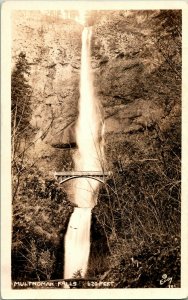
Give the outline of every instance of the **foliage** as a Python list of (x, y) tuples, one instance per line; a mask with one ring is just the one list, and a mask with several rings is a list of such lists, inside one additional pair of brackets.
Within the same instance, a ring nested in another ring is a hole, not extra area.
[[(60, 271), (60, 278), (62, 275), (63, 265), (63, 258), (62, 256), (60, 263), (57, 259), (59, 250), (63, 256), (63, 250), (62, 238), (64, 235), (69, 217), (73, 209), (67, 200), (65, 192), (59, 188), (57, 183), (54, 180), (42, 179), (43, 177), (36, 167), (25, 169), (24, 175), (21, 179), (19, 185), (19, 191), (14, 199), (13, 210), (13, 224), (12, 245), (12, 262), (13, 266), (12, 273), (12, 278), (18, 280), (47, 280), (58, 274)], [(61, 268), (61, 270), (58, 269), (57, 262)]]
[(73, 275), (73, 278), (77, 279), (82, 278), (82, 269), (77, 270)]
[(11, 76), (11, 111), (12, 117), (11, 121), (12, 127), (12, 132), (13, 136), (20, 134), (26, 135), (28, 130), (30, 126), (29, 121), (31, 117), (31, 107), (30, 109), (31, 99), (32, 89), (30, 85), (28, 84), (28, 80), (27, 78), (30, 74), (30, 67), (26, 58), (26, 54), (22, 52), (18, 55), (18, 57), (16, 63)]
[[(113, 176), (101, 191), (98, 202), (98, 206), (94, 208), (94, 212), (97, 216), (98, 221), (103, 227), (108, 243), (110, 254), (107, 258), (110, 262), (110, 269), (108, 264), (105, 270), (98, 270), (98, 274), (99, 278), (108, 271), (105, 281), (114, 281), (116, 287), (166, 287), (169, 282), (159, 285), (163, 274), (167, 274), (168, 278), (173, 278), (172, 283), (175, 287), (180, 287), (180, 238), (181, 216), (181, 145), (180, 128), (177, 124), (169, 130), (162, 132), (158, 127), (149, 132), (150, 144), (150, 154), (139, 160), (131, 146), (125, 148), (126, 144), (119, 142), (115, 151), (118, 155), (116, 156), (112, 150), (114, 143), (108, 145), (109, 162), (112, 154), (114, 163), (111, 167), (113, 171)], [(123, 158), (123, 154), (125, 151), (132, 160), (126, 163)], [(158, 132), (154, 140), (152, 137), (154, 133)], [(121, 145), (124, 151), (118, 149)], [(139, 149), (136, 153), (139, 155)]]
[[(167, 236), (153, 236), (153, 238), (149, 245), (143, 242), (139, 247), (135, 249), (131, 256), (128, 256), (127, 253), (122, 251), (118, 261), (116, 257), (116, 263), (111, 267), (110, 272), (106, 280), (114, 282), (114, 287), (121, 288), (141, 288), (154, 287), (163, 288), (171, 286), (176, 287), (180, 287), (180, 239), (172, 235), (171, 237)], [(161, 281), (164, 276), (166, 273), (167, 278), (172, 280)], [(123, 250), (119, 244), (119, 250)]]
[(28, 79), (30, 75), (30, 67), (28, 62), (26, 58), (26, 54), (24, 52), (20, 52), (11, 75), (11, 126), (12, 140), (11, 138), (12, 146), (12, 153), (11, 158), (12, 162), (13, 184), (13, 200), (15, 197), (17, 192), (18, 192), (20, 177), (23, 170), (23, 164), (25, 157), (25, 152), (27, 148), (26, 141), (31, 134), (31, 128), (30, 124), (31, 114), (31, 102), (32, 88), (28, 83)]

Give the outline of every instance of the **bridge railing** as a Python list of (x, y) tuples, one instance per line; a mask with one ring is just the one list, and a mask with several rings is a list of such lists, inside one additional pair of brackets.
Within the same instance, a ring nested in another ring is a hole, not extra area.
[(96, 177), (107, 177), (113, 174), (112, 173), (111, 171), (103, 171), (105, 172), (99, 171), (63, 171), (61, 172), (54, 172), (54, 177), (56, 178), (60, 176), (63, 177), (75, 177), (73, 176), (82, 177), (89, 177), (87, 176)]

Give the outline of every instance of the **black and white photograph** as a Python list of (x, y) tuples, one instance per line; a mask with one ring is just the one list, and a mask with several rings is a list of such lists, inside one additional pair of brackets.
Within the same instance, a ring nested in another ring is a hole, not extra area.
[[(8, 101), (3, 95), (3, 114), (5, 119), (5, 110), (9, 111), (7, 137), (10, 147), (6, 155), (10, 163), (9, 185), (4, 184), (4, 198), (1, 202), (9, 202), (6, 214), (9, 221), (10, 236), (8, 250), (10, 257), (10, 290), (17, 295), (45, 292), (45, 299), (52, 299), (51, 292), (56, 291), (63, 299), (65, 293), (76, 293), (86, 292), (87, 297), (91, 297), (92, 292), (98, 291), (98, 295), (104, 291), (107, 298), (115, 291), (125, 292), (143, 290), (160, 291), (161, 295), (172, 295), (184, 286), (182, 279), (182, 245), (182, 206), (184, 202), (182, 190), (182, 143), (183, 113), (182, 96), (185, 90), (182, 86), (183, 10), (177, 4), (171, 7), (145, 5), (145, 7), (120, 5), (109, 7), (102, 0), (99, 6), (77, 1), (75, 6), (65, 5), (64, 1), (54, 1), (54, 7), (44, 0), (42, 6), (24, 7), (17, 7), (13, 0), (9, 15), (7, 49), (7, 60), (10, 64), (6, 79), (9, 83)], [(36, 1), (22, 1), (31, 4)], [(4, 37), (7, 30), (3, 27)], [(184, 245), (187, 244), (184, 233)]]

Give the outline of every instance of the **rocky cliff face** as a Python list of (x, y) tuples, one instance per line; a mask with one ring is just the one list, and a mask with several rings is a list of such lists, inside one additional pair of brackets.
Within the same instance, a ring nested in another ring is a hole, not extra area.
[[(116, 143), (123, 140), (128, 142), (130, 146), (134, 148), (141, 158), (151, 155), (151, 148), (148, 143), (151, 137), (155, 137), (154, 130), (158, 125), (162, 132), (170, 130), (172, 124), (177, 123), (180, 116), (181, 74), (181, 60), (180, 56), (181, 48), (181, 40), (179, 34), (173, 28), (173, 19), (177, 26), (180, 15), (178, 12), (167, 15), (163, 12), (159, 11), (119, 11), (115, 12), (109, 12), (103, 15), (94, 26), (93, 35), (93, 66), (95, 74), (95, 86), (104, 108), (105, 114), (107, 140), (111, 139)], [(127, 159), (131, 159), (135, 157), (134, 153), (129, 151), (129, 147), (124, 146), (120, 153), (121, 157), (126, 157), (126, 152), (129, 153)], [(150, 132), (148, 136), (146, 132)]]
[(26, 57), (31, 68), (28, 80), (33, 89), (32, 100), (32, 113), (30, 122), (35, 132), (33, 140), (35, 145), (30, 150), (30, 155), (41, 157), (44, 167), (49, 171), (52, 167), (56, 168), (52, 161), (50, 166), (49, 157), (59, 157), (59, 152), (54, 149), (64, 143), (69, 142), (69, 136), (63, 136), (63, 131), (75, 120), (77, 113), (77, 105), (79, 97), (79, 76), (81, 43), (81, 36), (82, 28), (79, 24), (72, 20), (67, 20), (59, 19), (53, 15), (46, 16), (35, 12), (26, 13), (16, 12), (13, 17), (13, 43), (12, 48), (13, 64), (17, 55), (22, 51), (26, 53)]
[[(92, 65), (94, 76), (95, 93), (101, 102), (105, 120), (106, 151), (113, 154), (114, 160), (121, 156), (124, 165), (134, 157), (146, 157), (151, 153), (150, 140), (155, 137), (155, 130), (157, 125), (162, 131), (168, 131), (174, 123), (178, 123), (180, 118), (180, 111), (181, 83), (180, 79), (181, 63), (180, 58), (181, 40), (175, 26), (180, 20), (179, 11), (166, 15), (164, 11), (102, 11), (98, 13), (92, 11), (89, 17), (94, 18), (92, 41)], [(39, 12), (22, 13), (18, 12), (13, 15), (13, 42), (12, 47), (13, 65), (17, 55), (23, 50), (31, 67), (31, 74), (28, 79), (33, 89), (32, 100), (32, 113), (30, 122), (35, 132), (33, 139), (35, 147), (30, 150), (30, 156), (41, 158), (39, 165), (43, 170), (62, 170), (65, 166), (62, 158), (66, 156), (67, 151), (62, 149), (67, 145), (75, 143), (74, 128), (78, 112), (81, 45), (82, 26), (74, 20), (61, 18), (54, 15), (44, 15)], [(123, 147), (117, 148), (118, 143)]]

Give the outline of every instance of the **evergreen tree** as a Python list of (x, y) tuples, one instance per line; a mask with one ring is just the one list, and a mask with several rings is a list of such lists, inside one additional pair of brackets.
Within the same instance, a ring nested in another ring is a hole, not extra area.
[(16, 135), (20, 134), (25, 135), (27, 134), (27, 130), (30, 126), (29, 122), (31, 113), (30, 102), (31, 104), (31, 95), (32, 91), (31, 87), (28, 83), (28, 79), (25, 77), (30, 75), (30, 67), (26, 58), (26, 54), (22, 52), (21, 52), (18, 57), (13, 71), (11, 77), (11, 117), (12, 133), (14, 140)]

